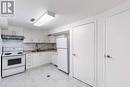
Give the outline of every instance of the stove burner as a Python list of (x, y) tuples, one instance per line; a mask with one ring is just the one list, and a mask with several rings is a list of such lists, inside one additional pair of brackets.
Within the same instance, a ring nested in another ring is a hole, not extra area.
[(47, 75), (47, 79), (48, 78), (52, 75)]
[(11, 55), (13, 53), (5, 53), (5, 55)]
[(23, 52), (18, 52), (18, 54), (23, 54)]

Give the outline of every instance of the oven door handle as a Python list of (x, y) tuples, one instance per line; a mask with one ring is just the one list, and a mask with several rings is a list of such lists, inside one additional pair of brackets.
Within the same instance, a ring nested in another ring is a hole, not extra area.
[(17, 59), (25, 57), (23, 55), (21, 56), (3, 56), (2, 59)]
[(10, 56), (2, 56), (2, 58), (18, 58), (19, 57), (20, 58), (25, 56), (23, 55), (14, 55)]

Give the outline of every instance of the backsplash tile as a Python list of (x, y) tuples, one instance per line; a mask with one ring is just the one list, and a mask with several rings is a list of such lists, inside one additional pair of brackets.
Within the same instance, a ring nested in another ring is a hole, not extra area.
[[(56, 49), (56, 44), (37, 44), (38, 45), (38, 49), (43, 50), (50, 49)], [(34, 43), (29, 43), (31, 44), (24, 44), (24, 51), (35, 50), (37, 49), (36, 46), (36, 43), (32, 44)]]

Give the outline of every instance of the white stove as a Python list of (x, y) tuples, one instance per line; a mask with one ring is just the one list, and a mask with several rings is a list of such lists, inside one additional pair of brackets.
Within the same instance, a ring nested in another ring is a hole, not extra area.
[(21, 47), (3, 47), (2, 60), (2, 77), (6, 77), (12, 75), (20, 73), (25, 71), (25, 55), (23, 53), (23, 48)]

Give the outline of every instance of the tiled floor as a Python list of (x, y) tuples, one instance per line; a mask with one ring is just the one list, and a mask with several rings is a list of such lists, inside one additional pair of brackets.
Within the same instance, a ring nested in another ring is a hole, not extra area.
[[(21, 74), (16, 75), (2, 79), (1, 85), (0, 87), (89, 87), (89, 86), (80, 82), (79, 81), (69, 77), (69, 76), (58, 70), (57, 69), (55, 66), (51, 65), (47, 65), (47, 66), (40, 67), (36, 69), (31, 70)], [(50, 75), (50, 77), (47, 77), (47, 75)]]

